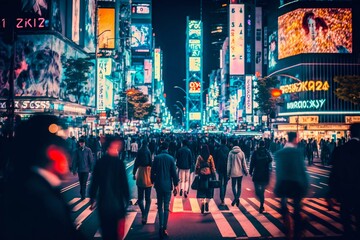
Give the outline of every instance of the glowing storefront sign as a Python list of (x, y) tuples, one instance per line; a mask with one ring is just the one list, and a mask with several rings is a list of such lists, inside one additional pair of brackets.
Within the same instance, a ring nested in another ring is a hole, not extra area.
[(201, 120), (201, 113), (199, 112), (189, 112), (189, 120)]
[(97, 79), (97, 110), (100, 111), (105, 110), (105, 80), (106, 82), (105, 75), (106, 70), (105, 66), (106, 66), (105, 64), (101, 64), (101, 60), (100, 58), (98, 62)]
[(112, 61), (112, 59), (110, 58), (99, 58), (98, 61), (99, 66), (102, 70), (103, 68), (103, 73), (106, 77), (107, 76), (111, 75)]
[(152, 59), (144, 59), (144, 81), (145, 85), (147, 82), (148, 84), (152, 83)]
[[(29, 110), (46, 109), (50, 109), (51, 103), (50, 101), (41, 101), (21, 100), (17, 100), (13, 103), (15, 103), (14, 107), (18, 110)], [(0, 109), (6, 109), (6, 101), (2, 102), (0, 102)]]
[(190, 94), (199, 93), (201, 92), (201, 83), (199, 82), (189, 82), (189, 92)]
[(316, 80), (318, 81), (311, 80), (309, 81), (305, 81), (291, 84), (280, 86), (280, 90), (281, 90), (283, 94), (290, 93), (302, 92), (311, 91), (328, 91), (330, 87), (328, 81), (324, 81)]
[(252, 76), (248, 75), (247, 75), (245, 79), (245, 113), (248, 114), (252, 114), (253, 106), (252, 98), (253, 94), (252, 85)]
[(345, 123), (348, 124), (356, 123), (360, 123), (360, 116), (345, 116)]
[(158, 80), (160, 80), (161, 72), (161, 52), (159, 48), (157, 48), (153, 51), (155, 51), (154, 56), (154, 63), (155, 67), (154, 65), (155, 73), (154, 78)]
[(230, 4), (229, 24), (229, 47), (230, 51), (229, 62), (230, 75), (240, 75), (244, 74), (245, 70), (245, 61), (244, 56), (245, 52), (244, 48), (245, 44), (244, 35), (244, 4)]
[(326, 99), (320, 99), (318, 100), (307, 100), (290, 102), (286, 104), (287, 109), (319, 109), (323, 107), (326, 101)]
[(319, 117), (317, 116), (292, 116), (290, 117), (289, 118), (289, 123), (308, 124), (320, 123), (319, 122)]

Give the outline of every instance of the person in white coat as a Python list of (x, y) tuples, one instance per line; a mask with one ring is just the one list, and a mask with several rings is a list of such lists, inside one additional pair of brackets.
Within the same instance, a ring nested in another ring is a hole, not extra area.
[(233, 195), (234, 195), (234, 199), (231, 204), (233, 207), (236, 203), (236, 206), (239, 206), (240, 200), (242, 179), (244, 175), (246, 176), (248, 175), (248, 171), (245, 159), (245, 155), (243, 151), (241, 150), (239, 146), (234, 146), (228, 155), (227, 172), (228, 179), (229, 178), (231, 178)]

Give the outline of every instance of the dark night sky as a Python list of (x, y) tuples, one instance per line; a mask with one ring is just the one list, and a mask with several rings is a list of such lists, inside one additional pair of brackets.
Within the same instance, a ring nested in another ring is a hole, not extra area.
[(174, 116), (177, 108), (173, 106), (178, 99), (185, 105), (184, 93), (178, 89), (174, 89), (174, 86), (177, 85), (185, 89), (185, 81), (182, 80), (186, 78), (185, 54), (186, 26), (186, 16), (195, 19), (200, 19), (200, 0), (153, 0), (152, 18), (153, 30), (155, 34), (155, 45), (163, 50), (163, 75), (165, 92), (167, 97), (167, 105)]

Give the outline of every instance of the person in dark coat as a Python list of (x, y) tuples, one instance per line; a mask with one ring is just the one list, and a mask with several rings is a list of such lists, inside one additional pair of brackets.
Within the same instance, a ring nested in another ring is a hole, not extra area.
[(98, 207), (99, 217), (102, 236), (103, 240), (114, 240), (123, 239), (125, 232), (125, 218), (128, 205), (130, 198), (130, 192), (124, 164), (119, 157), (119, 153), (123, 147), (123, 143), (120, 138), (108, 136), (105, 141), (104, 146), (106, 150), (105, 155), (99, 160), (96, 163), (92, 177), (89, 192), (90, 198), (91, 210), (95, 209), (96, 205)]
[[(360, 145), (360, 123), (355, 123), (350, 126), (350, 130), (351, 140), (335, 149), (332, 154), (331, 162), (333, 166), (330, 176), (329, 183), (330, 191), (340, 204), (340, 214), (344, 230), (344, 239), (360, 239), (360, 210), (358, 194), (360, 191), (360, 157), (359, 153)], [(355, 218), (355, 222), (351, 220), (353, 215)], [(355, 229), (351, 225), (355, 223)]]
[(213, 197), (214, 193), (214, 189), (209, 187), (209, 181), (213, 179), (215, 179), (215, 174), (216, 170), (214, 162), (212, 155), (210, 155), (210, 152), (207, 144), (203, 144), (200, 148), (200, 154), (197, 158), (195, 168), (195, 174), (196, 174), (200, 177), (199, 182), (199, 184), (196, 197), (201, 199), (201, 213), (203, 213), (209, 211), (209, 200)]
[(228, 182), (229, 179), (227, 175), (227, 158), (230, 151), (226, 144), (226, 138), (222, 138), (221, 140), (221, 144), (215, 151), (214, 161), (216, 168), (216, 170), (219, 176), (220, 186), (220, 195), (221, 205), (223, 206), (225, 205), (224, 200), (226, 192), (226, 189)]
[[(152, 163), (152, 159), (150, 150), (149, 150), (147, 141), (143, 139), (140, 149), (138, 150), (134, 165), (133, 172), (133, 179), (136, 179), (136, 183), (138, 192), (138, 200), (137, 202), (141, 211), (142, 215), (142, 224), (146, 224), (149, 211), (151, 203), (151, 192), (152, 186), (150, 176), (144, 171), (149, 171), (148, 168), (151, 170)], [(146, 203), (144, 208), (144, 194), (145, 196), (145, 201)], [(148, 181), (144, 178), (149, 177)]]
[(177, 187), (179, 180), (176, 172), (176, 168), (174, 159), (168, 152), (168, 144), (165, 140), (161, 145), (161, 151), (154, 159), (153, 165), (151, 169), (151, 180), (156, 190), (157, 195), (157, 199), (159, 222), (159, 234), (161, 238), (168, 236), (167, 227), (168, 218), (169, 214), (169, 207), (171, 195), (171, 191), (173, 190), (173, 186)]
[(84, 200), (86, 196), (86, 190), (87, 182), (89, 177), (89, 173), (91, 173), (93, 169), (94, 160), (93, 159), (93, 154), (90, 148), (85, 146), (85, 139), (80, 137), (79, 142), (79, 147), (74, 153), (73, 159), (72, 162), (72, 172), (74, 175), (78, 174), (80, 186), (80, 190), (81, 200)]
[(0, 239), (5, 240), (32, 239), (46, 240), (50, 239), (57, 240), (70, 239), (68, 240), (84, 239), (80, 232), (76, 231), (75, 227), (71, 218), (69, 207), (60, 192), (61, 180), (65, 178), (69, 173), (69, 168), (68, 163), (69, 155), (66, 141), (56, 134), (61, 130), (62, 123), (56, 116), (46, 115), (36, 115), (20, 124), (18, 129), (15, 134), (14, 145), (15, 147), (12, 153), (12, 169), (5, 187), (4, 201), (0, 208)]
[[(304, 159), (303, 149), (297, 147), (297, 132), (288, 132), (288, 141), (283, 148), (275, 153), (276, 169), (276, 181), (274, 189), (274, 192), (276, 196), (281, 198), (281, 213), (287, 230), (288, 230), (287, 234), (294, 234), (294, 238), (297, 239), (301, 238), (301, 234), (303, 229), (301, 215), (300, 216), (302, 199), (306, 196), (309, 186), (309, 179), (306, 170)], [(294, 232), (290, 233), (291, 225), (290, 216), (287, 205), (287, 198), (293, 199), (293, 204), (294, 212), (293, 216), (294, 222)]]
[(181, 197), (183, 193), (186, 199), (187, 198), (190, 182), (190, 170), (193, 163), (192, 164), (192, 159), (193, 157), (191, 151), (188, 146), (189, 144), (188, 140), (184, 139), (182, 142), (182, 147), (177, 151), (176, 156), (176, 165), (179, 171), (180, 187), (180, 195)]
[(264, 210), (264, 197), (265, 187), (268, 185), (270, 177), (270, 166), (272, 161), (272, 157), (268, 151), (265, 147), (265, 143), (262, 139), (259, 143), (259, 146), (257, 150), (255, 150), (251, 158), (250, 167), (249, 172), (252, 177), (254, 184), (256, 196), (259, 198), (260, 204), (259, 211), (261, 214)]

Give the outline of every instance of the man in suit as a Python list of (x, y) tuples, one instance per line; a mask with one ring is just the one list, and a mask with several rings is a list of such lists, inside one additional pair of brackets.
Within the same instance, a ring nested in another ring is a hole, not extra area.
[(37, 115), (32, 117), (27, 121), (20, 124), (15, 134), (14, 147), (12, 154), (12, 171), (6, 184), (4, 202), (0, 211), (0, 226), (4, 228), (0, 230), (0, 239), (8, 240), (17, 239), (37, 239), (42, 240), (51, 239), (55, 240), (72, 239), (83, 239), (76, 230), (71, 219), (69, 209), (60, 192), (61, 179), (65, 177), (69, 172), (67, 146), (66, 141), (57, 135), (61, 129), (61, 125), (58, 118), (54, 116)]
[(160, 238), (168, 236), (167, 229), (167, 225), (169, 212), (169, 208), (171, 193), (173, 186), (177, 187), (179, 180), (176, 172), (176, 168), (174, 159), (168, 152), (168, 144), (165, 140), (161, 145), (161, 153), (155, 156), (153, 164), (151, 171), (151, 180), (156, 190), (157, 196), (157, 200), (159, 220), (159, 226), (160, 224), (159, 232)]
[[(360, 209), (358, 195), (360, 191), (360, 156), (359, 152), (360, 146), (360, 123), (355, 123), (350, 126), (350, 132), (351, 140), (335, 149), (332, 154), (331, 161), (333, 166), (329, 181), (330, 191), (331, 195), (335, 197), (341, 204), (340, 213), (344, 230), (344, 239), (360, 239)], [(355, 215), (355, 231), (352, 226), (352, 215)]]

